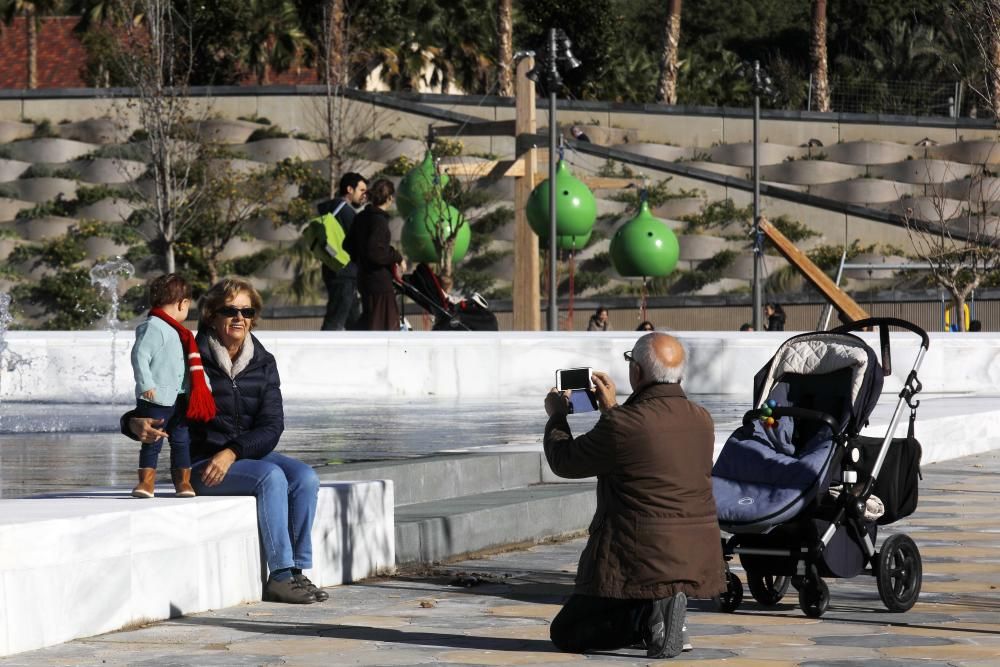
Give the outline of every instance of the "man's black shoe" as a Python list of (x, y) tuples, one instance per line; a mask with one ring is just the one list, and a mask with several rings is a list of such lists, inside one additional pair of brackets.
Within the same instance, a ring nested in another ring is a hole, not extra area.
[(318, 587), (303, 574), (297, 574), (292, 576), (299, 584), (301, 586), (313, 594), (317, 602), (325, 602), (329, 597), (328, 593), (324, 590)]
[(278, 602), (292, 604), (310, 604), (317, 601), (315, 595), (293, 578), (289, 578), (281, 581), (277, 581), (273, 579), (269, 579), (265, 586), (263, 596), (263, 601)]
[(646, 621), (645, 640), (648, 658), (671, 658), (680, 654), (683, 649), (683, 631), (687, 600), (685, 593), (679, 593), (673, 596), (652, 601), (650, 612)]

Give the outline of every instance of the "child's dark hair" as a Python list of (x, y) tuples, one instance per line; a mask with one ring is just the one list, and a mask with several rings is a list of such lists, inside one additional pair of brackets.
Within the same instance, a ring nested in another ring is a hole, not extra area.
[(179, 273), (169, 273), (157, 277), (150, 282), (148, 288), (149, 302), (152, 308), (157, 308), (192, 298), (192, 289), (186, 280)]

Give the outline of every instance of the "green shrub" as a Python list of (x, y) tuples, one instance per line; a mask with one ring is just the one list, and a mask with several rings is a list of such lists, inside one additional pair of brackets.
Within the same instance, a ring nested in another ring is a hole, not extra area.
[(277, 125), (270, 125), (253, 131), (247, 140), (248, 143), (267, 139), (288, 138), (289, 134)]
[(55, 138), (60, 136), (57, 129), (53, 127), (51, 121), (47, 119), (43, 119), (35, 124), (32, 138)]
[(730, 198), (725, 200), (712, 202), (705, 206), (700, 214), (681, 217), (683, 221), (687, 223), (684, 230), (685, 233), (699, 233), (723, 226), (732, 222), (742, 222), (749, 225), (753, 218), (753, 209), (751, 205), (738, 209)]
[(404, 155), (401, 155), (387, 163), (379, 174), (386, 176), (403, 176), (413, 169), (416, 165), (415, 161)]
[(435, 158), (450, 157), (461, 156), (464, 149), (462, 141), (455, 139), (450, 139), (443, 137), (439, 137), (435, 139), (431, 149), (432, 154)]
[(19, 176), (19, 179), (40, 178), (48, 177), (72, 180), (78, 180), (81, 176), (76, 170), (67, 167), (53, 168), (47, 165), (41, 164), (34, 164)]

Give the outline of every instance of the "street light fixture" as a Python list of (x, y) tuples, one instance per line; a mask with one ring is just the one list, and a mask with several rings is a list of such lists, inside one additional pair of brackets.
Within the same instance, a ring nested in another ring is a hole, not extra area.
[(558, 331), (557, 278), (556, 264), (557, 252), (557, 212), (556, 173), (558, 158), (557, 147), (556, 90), (563, 83), (559, 68), (560, 62), (569, 70), (578, 68), (581, 64), (573, 55), (571, 51), (572, 43), (564, 31), (553, 27), (549, 30), (547, 50), (538, 63), (526, 76), (537, 83), (542, 83), (549, 95), (549, 198), (549, 300), (547, 320), (548, 330)]

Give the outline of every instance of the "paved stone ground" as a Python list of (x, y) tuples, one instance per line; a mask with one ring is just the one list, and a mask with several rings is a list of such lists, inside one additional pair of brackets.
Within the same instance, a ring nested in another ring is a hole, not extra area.
[[(329, 602), (301, 607), (258, 603), (206, 613), (0, 659), (0, 665), (422, 665), (539, 665), (556, 663), (598, 665), (655, 664), (637, 650), (583, 656), (556, 653), (548, 640), (548, 624), (569, 592), (583, 539), (575, 539), (332, 589)], [(923, 553), (924, 583), (920, 600), (909, 613), (889, 614), (881, 604), (874, 579), (863, 575), (850, 580), (830, 580), (831, 608), (821, 619), (807, 619), (798, 607), (794, 593), (770, 610), (760, 607), (747, 595), (737, 614), (717, 614), (708, 601), (691, 601), (687, 621), (696, 649), (669, 662), (698, 661), (704, 665), (837, 667), (858, 664), (874, 667), (905, 665), (974, 667), (1000, 664), (1000, 455), (992, 452), (925, 467), (919, 507), (915, 515), (891, 528), (911, 534)]]

